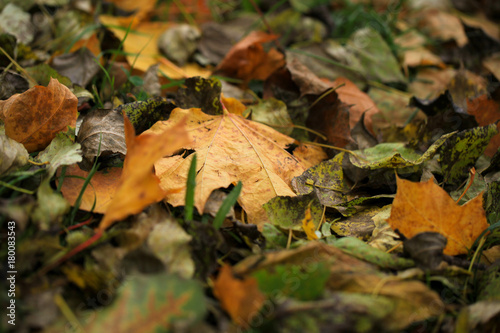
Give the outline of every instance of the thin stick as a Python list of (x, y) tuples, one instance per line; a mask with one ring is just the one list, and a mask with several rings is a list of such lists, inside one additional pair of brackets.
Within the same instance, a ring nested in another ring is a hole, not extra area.
[(462, 194), (456, 201), (457, 205), (463, 197), (467, 192), (472, 184), (475, 177), (476, 172), (474, 167), (472, 167), (469, 171), (469, 172), (471, 175), (470, 181), (466, 188)]

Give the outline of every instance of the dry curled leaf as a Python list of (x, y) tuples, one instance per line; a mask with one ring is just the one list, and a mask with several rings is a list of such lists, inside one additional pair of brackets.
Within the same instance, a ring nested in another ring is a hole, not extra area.
[(75, 127), (76, 123), (78, 99), (67, 87), (59, 83), (58, 79), (51, 79), (47, 87), (41, 86), (36, 86), (21, 94), (14, 95), (5, 101), (0, 101), (0, 119), (4, 121), (5, 125), (5, 132), (7, 136), (23, 144), (29, 152), (39, 151), (45, 148), (52, 140), (58, 132), (66, 130), (67, 126)]

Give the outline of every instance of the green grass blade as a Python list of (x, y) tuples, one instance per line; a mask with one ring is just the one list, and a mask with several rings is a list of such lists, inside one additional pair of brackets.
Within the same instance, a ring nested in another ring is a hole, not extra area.
[(185, 217), (185, 221), (190, 221), (193, 219), (194, 203), (194, 195), (196, 182), (195, 177), (196, 179), (196, 154), (194, 154), (190, 167), (188, 174), (187, 184), (184, 213)]
[(228, 195), (223, 202), (216, 215), (214, 219), (213, 224), (214, 228), (219, 229), (222, 225), (225, 218), (231, 207), (233, 207), (235, 203), (236, 203), (239, 196), (242, 188), (242, 184), (240, 180), (238, 183)]

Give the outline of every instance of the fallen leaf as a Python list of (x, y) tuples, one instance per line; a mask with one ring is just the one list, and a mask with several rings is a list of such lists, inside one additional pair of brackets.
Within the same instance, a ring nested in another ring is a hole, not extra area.
[(0, 175), (5, 175), (14, 170), (28, 163), (29, 155), (25, 147), (21, 144), (2, 133), (0, 133)]
[(482, 156), (492, 137), (498, 134), (497, 125), (491, 124), (486, 126), (473, 128), (456, 133), (445, 142), (440, 149), (439, 153), (440, 155), (438, 160), (441, 166), (444, 178), (444, 182), (450, 184), (458, 184), (464, 180), (468, 175), (469, 171), (475, 164), (478, 158)]
[[(122, 168), (114, 167), (107, 169), (97, 171), (92, 177), (82, 196), (79, 209), (87, 211), (92, 211), (96, 213), (104, 214), (108, 207), (118, 187), (122, 172)], [(89, 172), (82, 170), (77, 164), (67, 167), (61, 191), (65, 199), (73, 206), (80, 194), (84, 181), (88, 176)]]
[(41, 230), (48, 230), (52, 227), (59, 227), (63, 217), (68, 211), (70, 207), (68, 203), (61, 194), (53, 190), (50, 183), (52, 177), (60, 166), (69, 165), (80, 162), (82, 158), (79, 144), (73, 142), (73, 134), (68, 132), (57, 133), (56, 136), (45, 150), (39, 153), (38, 158), (41, 162), (48, 162), (49, 166), (46, 175), (37, 191), (37, 196), (38, 204), (35, 208), (32, 214), (32, 220), (38, 224)]
[(364, 123), (367, 129), (373, 134), (371, 119), (374, 115), (380, 112), (379, 110), (373, 101), (367, 94), (362, 91), (352, 82), (346, 78), (340, 77), (330, 84), (332, 87), (337, 88), (336, 91), (340, 100), (344, 103), (350, 106), (349, 113), (349, 128), (352, 130), (359, 121), (363, 113), (365, 113), (365, 121)]
[(184, 230), (176, 219), (164, 210), (160, 209), (152, 209), (151, 218), (155, 223), (151, 231), (148, 236), (147, 241), (148, 247), (155, 256), (163, 262), (169, 273), (175, 273), (186, 279), (192, 278), (195, 271), (195, 264), (191, 256), (191, 247), (189, 245), (193, 238)]
[(5, 132), (7, 136), (23, 144), (30, 153), (44, 149), (52, 140), (58, 132), (66, 130), (67, 126), (75, 127), (77, 115), (77, 107), (78, 101), (75, 95), (65, 86), (59, 83), (58, 79), (51, 79), (47, 87), (41, 86), (36, 86), (21, 94), (14, 95), (5, 101), (0, 101), (0, 119), (4, 121), (5, 125)]
[(483, 199), (482, 194), (462, 206), (457, 205), (449, 195), (431, 179), (424, 183), (414, 183), (397, 177), (397, 191), (388, 222), (394, 230), (398, 229), (405, 237), (410, 238), (422, 232), (438, 232), (449, 240), (443, 254), (451, 255), (466, 254), (476, 239), (488, 226), (483, 206)]
[(105, 331), (114, 332), (155, 332), (168, 331), (177, 320), (184, 323), (195, 322), (204, 316), (206, 309), (206, 303), (202, 288), (197, 281), (189, 280), (184, 280), (174, 275), (161, 274), (142, 276), (130, 276), (119, 291), (117, 298), (111, 305), (88, 317), (90, 320), (86, 321), (85, 332), (101, 332)]
[(431, 9), (424, 11), (418, 13), (419, 26), (422, 31), (434, 38), (438, 38), (443, 41), (446, 41), (451, 39), (455, 40), (459, 47), (466, 45), (469, 42), (459, 18), (450, 13), (445, 12), (435, 8), (431, 8)]
[(309, 229), (314, 233), (314, 231), (319, 224), (322, 216), (323, 208), (313, 192), (307, 195), (292, 196), (279, 196), (272, 199), (265, 203), (263, 207), (268, 216), (270, 224), (278, 227), (283, 230), (304, 231), (303, 222), (313, 224)]
[(172, 154), (188, 141), (187, 133), (184, 128), (184, 120), (179, 120), (177, 124), (167, 129), (156, 135), (152, 134), (142, 134), (136, 137), (135, 132), (131, 123), (124, 114), (125, 130), (125, 134), (127, 145), (127, 153), (124, 163), (120, 186), (114, 195), (99, 226), (99, 230), (104, 230), (110, 226), (115, 222), (124, 218), (129, 215), (138, 213), (149, 205), (162, 199), (165, 195), (165, 191), (160, 188), (159, 183), (159, 179), (153, 174), (153, 166), (156, 161), (163, 156)]
[(121, 22), (125, 25), (131, 24), (132, 28), (136, 26), (143, 21), (148, 20), (156, 6), (156, 0), (142, 0), (139, 2), (135, 0), (109, 0), (108, 2), (114, 3), (116, 6), (125, 11), (131, 12), (133, 14), (129, 17), (125, 18), (121, 18)]
[[(181, 147), (196, 151), (198, 161), (197, 170), (195, 196), (195, 206), (201, 213), (211, 192), (218, 188), (225, 188), (242, 180), (243, 187), (239, 200), (240, 204), (249, 215), (249, 222), (260, 225), (267, 219), (262, 205), (277, 195), (295, 196), (290, 186), (291, 179), (304, 171), (308, 162), (304, 161), (285, 150), (289, 145), (293, 144), (295, 140), (261, 124), (247, 120), (240, 116), (227, 112), (221, 115), (207, 115), (199, 109), (178, 109), (173, 110), (169, 120), (157, 123), (145, 133), (156, 133), (165, 131), (187, 117), (186, 128), (191, 136), (191, 141)], [(167, 192), (166, 201), (175, 206), (185, 205), (185, 186), (192, 155), (185, 157), (177, 155), (160, 159), (155, 165), (156, 173), (161, 180), (161, 186)], [(320, 148), (311, 146), (309, 156), (313, 156), (318, 162), (326, 157)], [(174, 193), (172, 189), (183, 189)]]
[[(495, 123), (500, 120), (500, 105), (494, 99), (489, 99), (487, 95), (485, 94), (471, 100), (467, 100), (467, 110), (469, 114), (473, 115), (480, 126), (484, 126)], [(500, 147), (500, 133), (492, 137), (485, 151), (485, 155), (492, 157), (497, 151)], [(497, 128), (499, 132), (500, 132), (500, 122), (497, 122)]]
[(77, 142), (81, 144), (83, 153), (83, 161), (80, 167), (85, 170), (89, 171), (92, 167), (97, 157), (104, 157), (118, 153), (122, 156), (127, 153), (127, 149), (125, 141), (125, 135), (123, 129), (123, 116), (119, 111), (102, 109), (96, 109), (89, 112), (82, 120), (77, 137)]
[(373, 170), (383, 168), (403, 168), (411, 166), (417, 166), (432, 158), (437, 153), (438, 149), (450, 139), (456, 133), (454, 132), (443, 135), (430, 146), (425, 153), (421, 154), (415, 150), (402, 143), (381, 143), (373, 147), (357, 151), (350, 155), (349, 154), (350, 162), (357, 167), (360, 168)]
[(130, 64), (134, 64), (134, 69), (144, 72), (153, 65), (160, 63), (159, 71), (163, 71), (166, 76), (173, 79), (177, 79), (195, 76), (208, 76), (212, 72), (196, 64), (187, 64), (181, 68), (167, 61), (159, 52), (157, 46), (158, 40), (161, 34), (174, 24), (170, 22), (141, 22), (132, 30), (128, 31), (129, 22), (124, 22), (119, 18), (103, 15), (98, 18), (104, 24), (121, 40), (123, 40), (123, 47), (127, 60)]
[(285, 62), (283, 54), (273, 48), (266, 52), (262, 44), (276, 39), (278, 36), (265, 33), (261, 31), (254, 31), (237, 43), (227, 54), (216, 69), (216, 73), (243, 80), (247, 82), (253, 79), (264, 80), (270, 76), (273, 72), (283, 66)]
[(223, 265), (218, 276), (214, 283), (214, 294), (220, 301), (222, 306), (230, 315), (234, 322), (244, 328), (248, 328), (252, 318), (256, 315), (266, 299), (259, 289), (258, 284), (256, 279), (252, 277), (246, 277), (243, 279), (234, 278), (232, 268), (227, 265)]
[(311, 210), (310, 206), (308, 206), (305, 211), (305, 215), (302, 221), (302, 228), (306, 234), (308, 240), (316, 240), (319, 238), (318, 237), (315, 232), (315, 227), (311, 214)]

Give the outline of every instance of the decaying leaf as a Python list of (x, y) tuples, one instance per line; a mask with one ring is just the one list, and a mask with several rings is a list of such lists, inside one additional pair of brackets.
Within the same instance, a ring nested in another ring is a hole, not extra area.
[(446, 141), (440, 149), (440, 154), (439, 161), (441, 165), (444, 176), (445, 183), (455, 184), (460, 182), (467, 177), (470, 168), (475, 164), (477, 160), (484, 152), (492, 137), (498, 134), (497, 125), (492, 124), (487, 126), (474, 128), (456, 133)]
[(187, 323), (194, 323), (203, 316), (206, 310), (206, 305), (201, 286), (195, 281), (185, 281), (174, 275), (158, 274), (159, 275), (139, 276), (129, 277), (119, 292), (117, 299), (109, 306), (91, 317), (84, 329), (89, 332), (105, 331), (126, 332), (156, 332), (170, 330), (177, 321)]
[(2, 133), (0, 133), (0, 175), (6, 174), (10, 171), (12, 171), (21, 166), (25, 165), (28, 161), (29, 155), (25, 147), (21, 144)]
[(165, 192), (159, 187), (159, 180), (153, 173), (153, 165), (157, 160), (163, 156), (171, 154), (182, 146), (187, 140), (187, 134), (184, 128), (184, 120), (181, 118), (177, 124), (163, 131), (159, 134), (145, 134), (135, 137), (135, 132), (132, 125), (124, 114), (125, 128), (125, 133), (127, 144), (127, 155), (125, 159), (120, 185), (108, 207), (104, 216), (99, 226), (99, 230), (104, 230), (115, 222), (128, 216), (129, 215), (138, 213), (150, 204), (160, 200), (165, 196)]
[(101, 156), (105, 157), (114, 154), (118, 154), (125, 155), (127, 151), (123, 129), (123, 117), (121, 113), (113, 110), (96, 109), (87, 114), (82, 122), (78, 132), (77, 141), (81, 144), (83, 153), (83, 161), (81, 167), (88, 172), (94, 163), (95, 158)]
[(448, 243), (443, 253), (449, 255), (466, 254), (476, 239), (488, 226), (483, 206), (482, 194), (462, 206), (457, 205), (450, 196), (431, 179), (424, 183), (414, 183), (397, 177), (397, 191), (392, 208), (391, 215), (388, 222), (394, 230), (398, 229), (405, 237), (410, 238), (422, 232), (438, 232), (448, 239)]
[(58, 226), (64, 215), (70, 208), (68, 202), (62, 197), (60, 193), (56, 193), (50, 186), (50, 180), (60, 166), (69, 165), (80, 162), (82, 158), (79, 144), (72, 141), (71, 134), (62, 132), (57, 134), (48, 147), (38, 155), (40, 161), (49, 163), (46, 175), (37, 191), (37, 195), (38, 203), (32, 214), (32, 218), (39, 226), (41, 230), (49, 230), (51, 227)]
[[(277, 195), (295, 196), (290, 186), (291, 179), (306, 170), (304, 158), (298, 158), (285, 150), (294, 140), (264, 125), (247, 120), (240, 116), (229, 113), (217, 116), (207, 115), (199, 109), (175, 109), (168, 121), (156, 123), (147, 133), (158, 133), (169, 129), (187, 116), (186, 128), (191, 137), (191, 141), (181, 147), (196, 151), (198, 161), (196, 183), (195, 196), (195, 206), (201, 213), (209, 196), (214, 189), (227, 187), (241, 180), (244, 185), (238, 202), (248, 214), (251, 223), (261, 225), (266, 219), (262, 205)], [(156, 173), (161, 180), (161, 186), (167, 192), (166, 201), (175, 206), (184, 205), (185, 195), (185, 186), (192, 155), (185, 157), (177, 155), (160, 159), (155, 165)], [(309, 147), (309, 157), (319, 162), (326, 156), (319, 148)], [(178, 192), (173, 192), (174, 189), (183, 189)]]
[(0, 119), (5, 122), (5, 132), (7, 136), (23, 144), (29, 152), (39, 151), (45, 148), (52, 140), (58, 132), (66, 130), (67, 126), (75, 127), (77, 115), (77, 105), (78, 101), (73, 93), (56, 79), (51, 79), (47, 87), (41, 86), (36, 86), (21, 94), (14, 95), (6, 101), (0, 101)]

